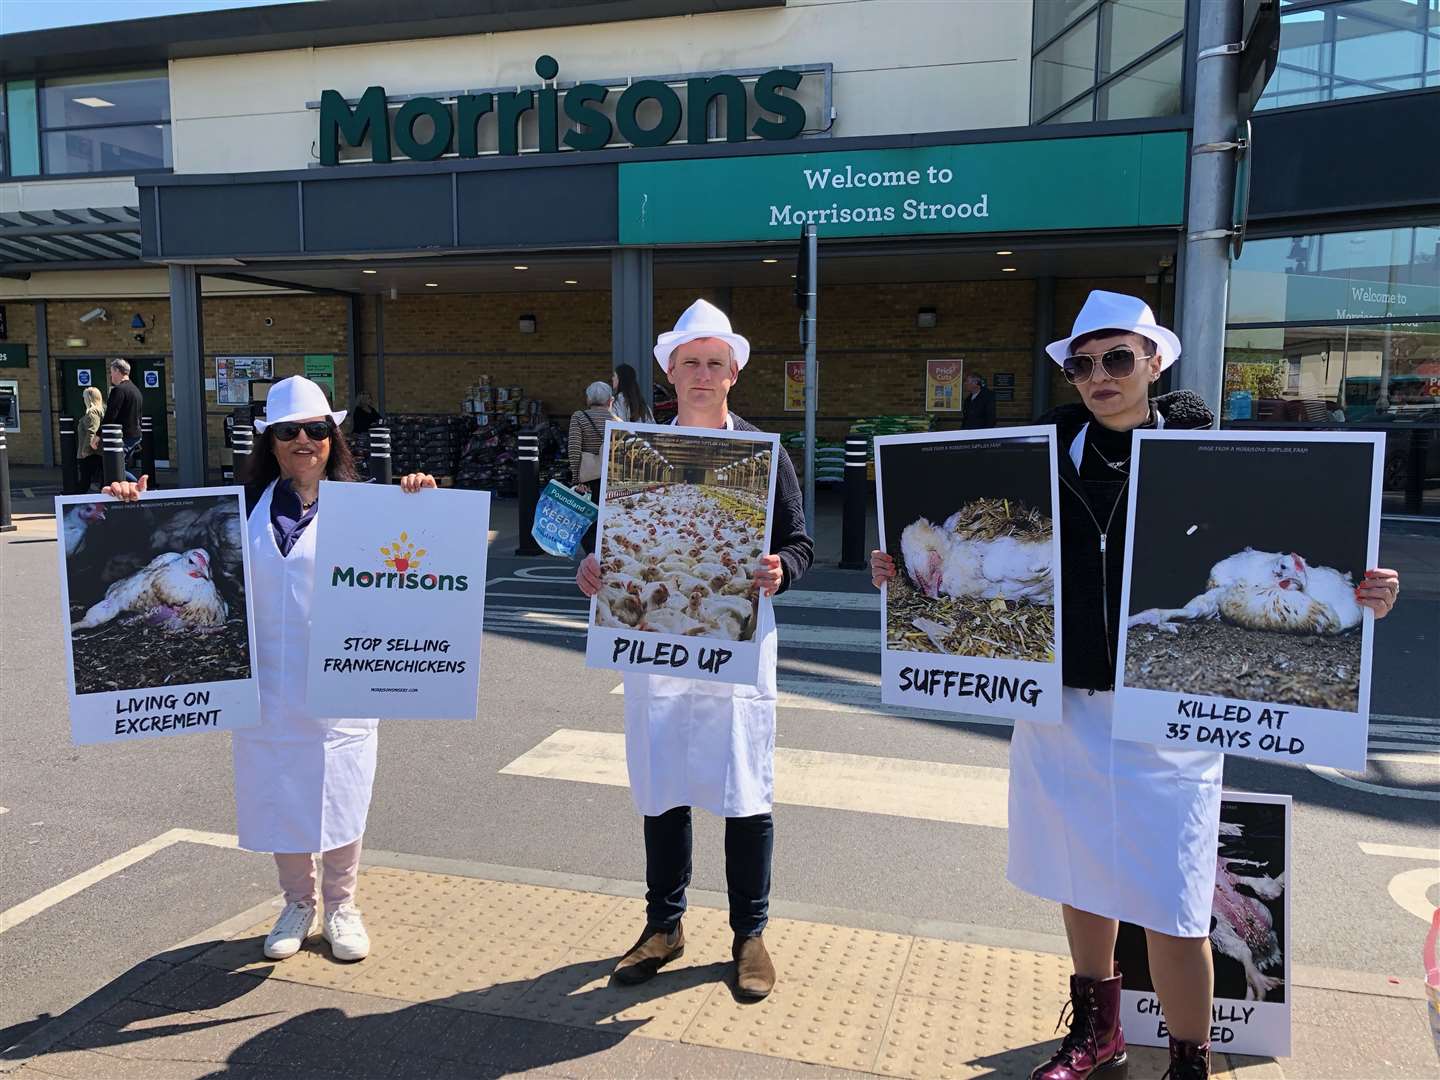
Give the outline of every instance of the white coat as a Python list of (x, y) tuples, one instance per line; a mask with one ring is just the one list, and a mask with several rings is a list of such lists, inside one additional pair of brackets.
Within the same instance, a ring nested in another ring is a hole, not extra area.
[(376, 768), (377, 719), (332, 719), (313, 716), (305, 706), (311, 601), (314, 584), (316, 536), (321, 524), (318, 513), (285, 557), (280, 552), (271, 522), (272, 482), (248, 518), (247, 537), (252, 569), (252, 613), (256, 627), (256, 665), (260, 694), (260, 725), (233, 732), (232, 743), (239, 845), (247, 850), (288, 853), (317, 853), (345, 846), (363, 836)]
[(723, 817), (746, 817), (769, 812), (773, 803), (773, 789), (778, 647), (772, 600), (761, 596), (755, 637), (760, 645), (759, 678), (756, 686), (631, 673), (624, 673), (626, 755), (632, 796), (640, 814), (655, 817), (679, 805), (697, 806)]
[[(1209, 934), (1216, 865), (1223, 754), (1208, 751), (1173, 750), (1146, 743), (1114, 739), (1112, 732), (1114, 694), (1066, 687), (1062, 694), (1062, 721), (1057, 725), (1017, 721), (1010, 745), (1010, 767), (1007, 878), (1027, 893), (1178, 937), (1199, 938)], [(1083, 428), (1069, 449), (1078, 469), (1086, 432)]]

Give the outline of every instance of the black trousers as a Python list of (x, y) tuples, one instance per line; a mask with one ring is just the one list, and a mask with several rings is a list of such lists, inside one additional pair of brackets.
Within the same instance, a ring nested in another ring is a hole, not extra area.
[[(749, 817), (726, 819), (725, 844), (726, 872), (731, 928), (739, 936), (759, 935), (767, 925), (774, 837), (773, 814), (766, 813)], [(671, 931), (686, 911), (686, 890), (692, 878), (692, 816), (690, 806), (678, 806), (661, 815), (644, 817), (647, 888), (647, 920), (650, 926)]]

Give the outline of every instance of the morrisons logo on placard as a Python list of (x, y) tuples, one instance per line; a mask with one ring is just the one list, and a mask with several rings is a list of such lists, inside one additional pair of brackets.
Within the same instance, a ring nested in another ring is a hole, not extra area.
[[(419, 96), (408, 99), (392, 115), (383, 86), (370, 86), (353, 106), (335, 89), (321, 94), (319, 152), (322, 165), (339, 165), (342, 146), (359, 148), (368, 144), (371, 162), (390, 163), (394, 149), (410, 160), (431, 161), (451, 154), (475, 158), (492, 144), (502, 156), (520, 153), (521, 129), (538, 128), (536, 148), (542, 153), (562, 150), (599, 150), (619, 139), (636, 147), (663, 146), (675, 140), (684, 121), (686, 141), (697, 145), (710, 141), (709, 115), (712, 102), (724, 117), (724, 138), (730, 142), (746, 141), (751, 134), (766, 140), (793, 139), (805, 131), (806, 106), (783, 91), (796, 92), (804, 77), (801, 71), (776, 69), (761, 74), (751, 85), (731, 73), (686, 79), (682, 92), (664, 82), (647, 78), (630, 83), (611, 106), (609, 87), (584, 83), (562, 90), (554, 86), (459, 95), (452, 98)], [(535, 73), (548, 84), (557, 78), (560, 64), (547, 54), (536, 59)], [(757, 109), (764, 115), (749, 123), (751, 95)]]
[(379, 548), (386, 570), (358, 570), (354, 567), (333, 566), (331, 586), (367, 589), (380, 588), (431, 591), (453, 591), (462, 592), (468, 590), (468, 576), (422, 571), (422, 559), (428, 554), (426, 549), (416, 547), (403, 530), (396, 542)]

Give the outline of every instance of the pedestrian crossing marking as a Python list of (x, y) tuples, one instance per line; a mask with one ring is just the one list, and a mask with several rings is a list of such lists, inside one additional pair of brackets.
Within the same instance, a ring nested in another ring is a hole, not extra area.
[[(1008, 769), (779, 747), (775, 751), (775, 800), (779, 803), (1004, 829), (1007, 823)], [(625, 787), (629, 786), (623, 734), (562, 728), (501, 769), (500, 774)]]

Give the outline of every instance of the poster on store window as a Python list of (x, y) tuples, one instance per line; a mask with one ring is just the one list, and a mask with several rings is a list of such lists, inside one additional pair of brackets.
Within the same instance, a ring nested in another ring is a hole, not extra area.
[(470, 720), (476, 716), (484, 609), (490, 494), (482, 491), (427, 489), (409, 495), (396, 486), (321, 481), (315, 556), (316, 570), (308, 654), (307, 707), (319, 716)]
[(784, 410), (804, 412), (805, 406), (805, 361), (786, 361), (784, 365), (785, 380), (784, 389)]
[(960, 359), (928, 360), (926, 364), (926, 412), (959, 412), (963, 410), (964, 397), (963, 386), (964, 361)]
[(1374, 618), (1354, 597), (1367, 568), (1377, 566), (1384, 434), (1366, 433), (1163, 431), (1136, 431), (1130, 469), (1129, 508), (1114, 736), (1177, 748), (1214, 750), (1277, 762), (1363, 770), (1366, 756)]
[(769, 546), (780, 439), (772, 434), (655, 425), (610, 423), (606, 428), (601, 486), (597, 557), (602, 571), (602, 586), (590, 605), (587, 666), (754, 686), (759, 679), (761, 618), (769, 616), (769, 603), (758, 600), (752, 575)]
[(257, 380), (269, 380), (273, 378), (273, 356), (215, 356), (217, 405), (248, 405), (250, 401), (250, 382)]
[(1061, 678), (1060, 573), (1055, 428), (1049, 426), (875, 437), (875, 469), (881, 545), (896, 561), (896, 574), (881, 592), (881, 699), (887, 704), (1052, 723), (1059, 723)]
[(334, 406), (335, 402), (335, 394), (334, 355), (304, 355), (303, 360), (304, 376), (322, 387), (329, 402)]
[[(1214, 965), (1215, 985), (1210, 1038), (1214, 1051), (1272, 1057), (1287, 1056), (1291, 1049), (1291, 798), (1283, 795), (1224, 792), (1221, 801), (1217, 865), (1209, 938)], [(1145, 931), (1122, 921), (1116, 947), (1116, 966), (1122, 974), (1121, 1020), (1127, 1042), (1138, 1045), (1167, 1046), (1169, 1033), (1149, 971)]]
[(136, 503), (83, 494), (56, 498), (61, 599), (72, 737), (77, 745), (252, 727), (259, 722), (249, 556), (244, 540), (243, 490), (237, 486), (146, 493)]

